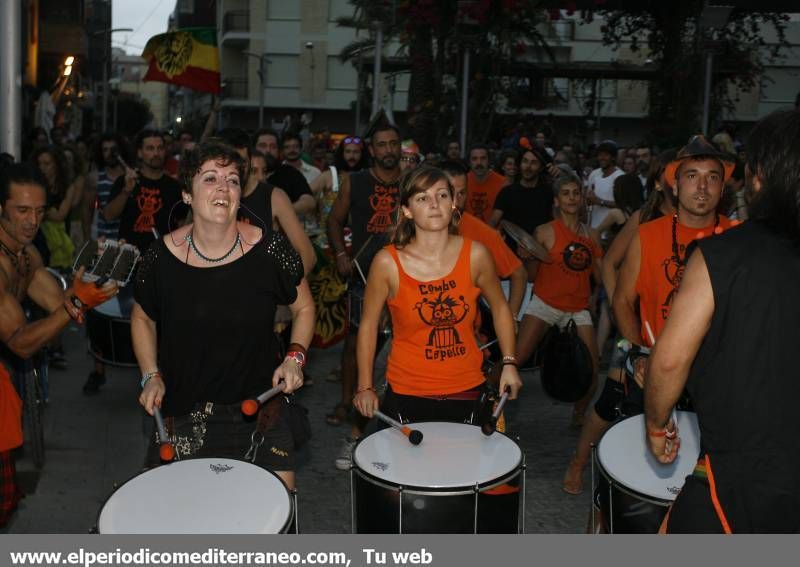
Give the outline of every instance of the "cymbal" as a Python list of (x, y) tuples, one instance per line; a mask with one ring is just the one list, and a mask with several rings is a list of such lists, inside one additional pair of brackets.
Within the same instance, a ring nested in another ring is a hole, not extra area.
[(507, 220), (501, 220), (500, 227), (504, 232), (520, 246), (528, 251), (537, 259), (545, 263), (553, 263), (549, 253), (540, 243), (533, 238), (533, 236), (517, 225)]

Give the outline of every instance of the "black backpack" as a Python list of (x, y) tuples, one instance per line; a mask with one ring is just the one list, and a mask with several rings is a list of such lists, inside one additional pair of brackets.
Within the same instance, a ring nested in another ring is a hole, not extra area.
[(576, 402), (585, 396), (591, 386), (593, 370), (590, 351), (577, 334), (577, 327), (574, 320), (570, 320), (563, 330), (554, 325), (545, 337), (541, 375), (543, 389), (551, 397), (562, 402)]

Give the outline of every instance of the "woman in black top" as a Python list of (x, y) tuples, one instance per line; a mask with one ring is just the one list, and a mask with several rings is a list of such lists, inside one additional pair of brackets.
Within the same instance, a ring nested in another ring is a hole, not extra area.
[[(179, 458), (202, 456), (242, 458), (250, 447), (250, 437), (257, 427), (264, 432), (264, 444), (252, 460), (257, 464), (276, 471), (291, 489), (294, 485), (292, 439), (284, 410), (288, 400), (280, 395), (264, 406), (256, 419), (248, 421), (239, 410), (241, 401), (255, 396), (284, 380), (287, 395), (303, 385), (302, 368), (313, 331), (314, 309), (300, 259), (280, 233), (264, 235), (259, 227), (236, 221), (245, 163), (233, 148), (219, 143), (201, 143), (181, 161), (182, 178), (191, 181), (182, 198), (193, 211), (193, 222), (155, 241), (144, 257), (137, 275), (134, 309), (131, 318), (134, 348), (142, 374), (143, 390), (139, 400), (149, 413), (158, 405), (170, 425)], [(276, 305), (289, 304), (293, 315), (292, 343), (285, 359), (279, 365), (278, 350), (272, 327)]]

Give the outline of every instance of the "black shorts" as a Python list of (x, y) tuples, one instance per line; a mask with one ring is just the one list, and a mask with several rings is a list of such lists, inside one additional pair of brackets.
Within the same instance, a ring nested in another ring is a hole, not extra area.
[[(257, 441), (260, 437), (256, 432), (256, 416), (246, 416), (242, 413), (240, 404), (212, 404), (210, 415), (198, 406), (198, 410), (183, 416), (165, 419), (178, 459), (218, 457), (245, 460), (266, 469), (276, 471), (289, 471), (294, 469), (295, 463), (294, 442), (287, 416), (286, 401), (284, 396), (277, 396), (272, 403), (280, 405), (280, 414), (273, 424), (263, 434), (263, 441), (255, 450), (255, 459), (245, 459), (254, 437)], [(146, 466), (151, 467), (161, 464), (155, 434), (147, 450)]]
[[(491, 415), (491, 404), (483, 404), (486, 388), (483, 384), (466, 392), (475, 393), (475, 399), (436, 399), (395, 393), (389, 385), (380, 409), (384, 413), (400, 421), (413, 423), (433, 421), (441, 421), (472, 424), (483, 423), (483, 414), (488, 410)], [(381, 421), (378, 425), (378, 431), (389, 426)]]
[(721, 522), (712, 502), (709, 483), (705, 480), (692, 475), (687, 477), (685, 483), (677, 497), (671, 509), (667, 526), (667, 533), (723, 534), (724, 532)]

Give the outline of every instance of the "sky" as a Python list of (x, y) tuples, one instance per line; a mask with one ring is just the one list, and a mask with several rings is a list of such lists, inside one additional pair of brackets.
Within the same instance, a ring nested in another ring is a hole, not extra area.
[(116, 32), (112, 34), (112, 46), (124, 48), (127, 54), (140, 55), (148, 39), (153, 36), (166, 31), (169, 15), (175, 8), (176, 0), (112, 0), (112, 28), (133, 28), (134, 32)]

